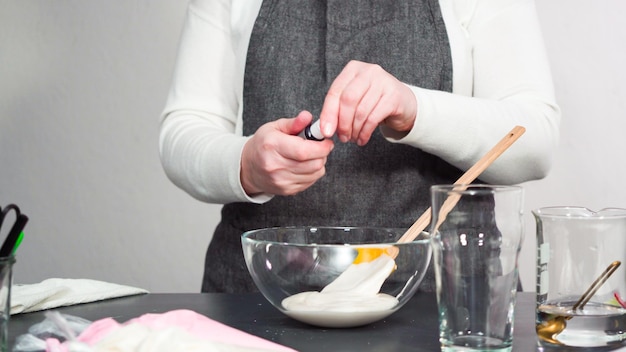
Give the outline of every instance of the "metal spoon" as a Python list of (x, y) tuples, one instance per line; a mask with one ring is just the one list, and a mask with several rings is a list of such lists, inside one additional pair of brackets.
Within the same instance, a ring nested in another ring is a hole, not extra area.
[[(562, 345), (562, 343), (556, 340), (556, 336), (562, 332), (567, 326), (566, 321), (571, 319), (573, 315), (564, 316), (560, 315), (556, 315), (552, 319), (536, 325), (536, 331), (538, 336), (544, 341), (557, 345)], [(597, 291), (608, 279), (620, 265), (621, 261), (614, 261), (604, 271), (591, 285), (587, 290), (573, 306), (571, 311), (574, 312), (579, 309), (582, 310), (584, 307)]]

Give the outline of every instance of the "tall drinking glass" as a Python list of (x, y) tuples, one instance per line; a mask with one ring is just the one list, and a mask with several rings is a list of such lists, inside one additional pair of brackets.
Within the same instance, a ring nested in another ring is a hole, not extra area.
[(15, 257), (11, 255), (8, 257), (1, 257), (0, 260), (0, 351), (3, 352), (9, 351), (8, 340), (8, 327), (10, 316), (10, 302), (12, 282), (12, 269), (15, 262)]
[(431, 229), (439, 311), (440, 342), (442, 351), (511, 351), (513, 339), (514, 305), (518, 283), (518, 258), (523, 238), (523, 188), (515, 186), (485, 185), (436, 185), (431, 188), (432, 212)]

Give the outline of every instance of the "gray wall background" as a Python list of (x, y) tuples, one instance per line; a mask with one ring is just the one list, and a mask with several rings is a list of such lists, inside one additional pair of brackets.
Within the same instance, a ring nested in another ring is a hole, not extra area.
[[(95, 279), (145, 288), (153, 292), (199, 292), (205, 249), (219, 217), (219, 206), (200, 203), (173, 186), (162, 172), (157, 153), (158, 118), (165, 101), (187, 2), (183, 1), (121, 0), (98, 1), (74, 0), (0, 0), (0, 204), (16, 203), (31, 217), (15, 268), (15, 283), (35, 283), (51, 277)], [(580, 205), (596, 210), (606, 207), (626, 207), (626, 189), (622, 181), (626, 173), (625, 105), (626, 99), (626, 30), (623, 25), (626, 2), (619, 0), (537, 0), (537, 5), (552, 65), (558, 99), (563, 111), (562, 138), (551, 174), (545, 180), (524, 183), (526, 235), (520, 266), (525, 290), (534, 291), (535, 229), (530, 209), (553, 205)]]

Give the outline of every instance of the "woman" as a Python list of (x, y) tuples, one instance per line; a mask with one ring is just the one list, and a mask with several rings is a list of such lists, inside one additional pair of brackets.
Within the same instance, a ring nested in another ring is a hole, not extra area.
[[(318, 0), (191, 0), (170, 95), (162, 116), (160, 150), (164, 168), (171, 181), (200, 201), (223, 204), (222, 217), (207, 252), (202, 291), (243, 292), (256, 290), (243, 261), (239, 235), (248, 229), (279, 226), (316, 225), (408, 227), (429, 205), (429, 186), (438, 183), (452, 183), (516, 124), (526, 127), (526, 134), (481, 176), (482, 182), (512, 184), (543, 178), (549, 170), (553, 149), (557, 143), (560, 112), (555, 102), (549, 69), (533, 0), (424, 0), (414, 1)], [(324, 142), (303, 140), (296, 135), (315, 117), (319, 116)]]

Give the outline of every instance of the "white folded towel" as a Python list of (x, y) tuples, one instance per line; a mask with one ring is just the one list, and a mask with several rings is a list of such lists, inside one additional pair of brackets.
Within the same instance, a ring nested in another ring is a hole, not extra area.
[(147, 293), (149, 292), (144, 289), (88, 279), (71, 279), (51, 278), (36, 284), (14, 284), (11, 291), (11, 305), (10, 314), (24, 313), (78, 304), (98, 301), (107, 299)]

